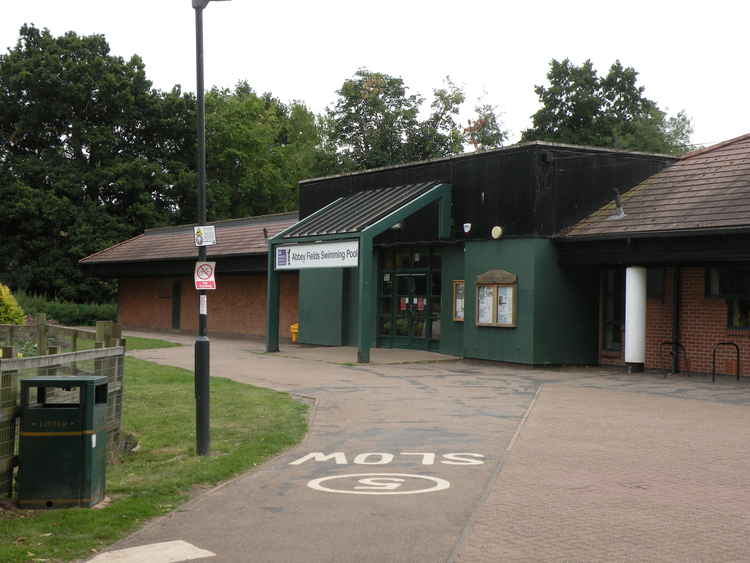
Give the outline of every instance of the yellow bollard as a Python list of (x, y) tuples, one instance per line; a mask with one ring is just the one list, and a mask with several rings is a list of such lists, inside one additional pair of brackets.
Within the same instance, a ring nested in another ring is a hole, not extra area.
[(292, 343), (296, 343), (298, 338), (299, 328), (299, 323), (295, 323), (291, 325), (290, 324), (291, 341)]

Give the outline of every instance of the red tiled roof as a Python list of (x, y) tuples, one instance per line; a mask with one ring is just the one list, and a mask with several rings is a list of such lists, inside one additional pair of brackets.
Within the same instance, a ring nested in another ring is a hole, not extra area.
[[(109, 262), (135, 262), (183, 259), (195, 259), (198, 255), (198, 248), (194, 245), (193, 224), (147, 230), (142, 234), (117, 244), (80, 260), (81, 264), (91, 264)], [(263, 254), (267, 252), (267, 246), (264, 228), (268, 239), (297, 222), (299, 213), (295, 212), (267, 215), (215, 222), (217, 244), (207, 248), (210, 257), (255, 254)]]
[(614, 238), (627, 236), (701, 231), (712, 232), (720, 229), (750, 227), (750, 133), (686, 155), (673, 165), (657, 173), (621, 196), (624, 215), (618, 213), (614, 200), (564, 232), (564, 238)]

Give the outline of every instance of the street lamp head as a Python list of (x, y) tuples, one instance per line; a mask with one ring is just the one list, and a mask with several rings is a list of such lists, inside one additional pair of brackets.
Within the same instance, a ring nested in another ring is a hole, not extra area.
[(192, 7), (195, 9), (204, 9), (210, 1), (229, 1), (227, 0), (192, 0)]

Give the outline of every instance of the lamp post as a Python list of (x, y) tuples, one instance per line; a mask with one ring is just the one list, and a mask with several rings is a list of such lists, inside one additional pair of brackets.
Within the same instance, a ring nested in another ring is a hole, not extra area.
[[(198, 334), (195, 344), (195, 388), (196, 410), (196, 453), (202, 456), (209, 454), (210, 446), (209, 422), (210, 418), (209, 401), (210, 392), (209, 379), (209, 340), (207, 336), (207, 299), (206, 290), (199, 290), (198, 319)], [(197, 161), (198, 179), (197, 183), (198, 211), (198, 225), (205, 225), (207, 221), (206, 204), (206, 170), (205, 125), (204, 74), (203, 39), (203, 25), (202, 18), (203, 10), (210, 1), (224, 1), (222, 0), (192, 0), (192, 6), (195, 11), (196, 33), (196, 59), (197, 81), (196, 91), (197, 105)], [(202, 262), (207, 258), (206, 246), (199, 246), (198, 260)]]

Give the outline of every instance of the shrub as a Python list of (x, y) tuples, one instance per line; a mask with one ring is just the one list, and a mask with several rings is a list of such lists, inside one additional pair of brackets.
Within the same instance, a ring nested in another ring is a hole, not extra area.
[(49, 300), (41, 296), (31, 295), (18, 291), (18, 299), (29, 314), (36, 315), (45, 312), (47, 319), (69, 326), (92, 325), (99, 320), (117, 321), (117, 305), (113, 303), (105, 304), (81, 304), (64, 301)]
[(24, 324), (26, 319), (26, 315), (12, 294), (9, 288), (5, 285), (0, 283), (0, 324)]

